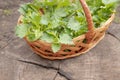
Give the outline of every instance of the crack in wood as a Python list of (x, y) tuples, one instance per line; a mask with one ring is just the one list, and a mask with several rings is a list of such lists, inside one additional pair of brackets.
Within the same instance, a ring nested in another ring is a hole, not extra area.
[(56, 80), (56, 78), (58, 74), (58, 72), (54, 75), (56, 76), (52, 79), (55, 80)]
[(73, 80), (71, 76), (67, 75), (67, 73), (63, 71), (60, 69), (59, 68), (58, 74), (67, 79), (68, 80)]
[(110, 32), (107, 32), (108, 35), (110, 35), (119, 41), (120, 41), (120, 39)]
[(73, 79), (60, 69), (61, 63), (62, 65), (62, 59), (61, 62), (59, 65), (57, 74), (55, 75), (55, 79), (52, 80), (55, 80), (58, 74), (63, 77), (67, 80), (69, 80)]
[(18, 59), (20, 60), (16, 60), (18, 61), (26, 63), (31, 64), (42, 67), (43, 68), (50, 69), (57, 70), (59, 69), (51, 66), (47, 66), (33, 62), (32, 61), (22, 60)]
[(7, 47), (10, 43), (17, 39), (18, 38), (12, 38), (10, 39), (9, 39), (7, 44), (4, 46), (0, 48), (0, 50), (2, 50)]
[(60, 71), (60, 67), (61, 63), (60, 62), (58, 68), (53, 67), (51, 66), (47, 66), (33, 62), (25, 60), (16, 60), (18, 61), (26, 63), (31, 64), (42, 67), (43, 68), (50, 69), (58, 71), (57, 72), (54, 77), (53, 80), (55, 80), (58, 74), (65, 78), (65, 79), (70, 80), (71, 80), (71, 77), (67, 75), (66, 74), (66, 73), (61, 70)]
[(61, 61), (58, 66), (58, 69), (56, 74), (54, 78), (52, 79), (55, 80), (56, 80), (56, 78), (59, 73), (58, 72), (60, 69)]

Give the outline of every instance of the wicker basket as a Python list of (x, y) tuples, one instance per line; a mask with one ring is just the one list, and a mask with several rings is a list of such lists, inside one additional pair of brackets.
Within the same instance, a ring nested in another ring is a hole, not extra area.
[[(53, 53), (52, 49), (51, 48), (51, 44), (43, 41), (39, 40), (32, 42), (28, 41), (27, 38), (24, 38), (29, 45), (35, 53), (36, 53), (44, 58), (51, 59), (49, 60), (62, 59), (70, 58), (72, 57), (79, 56), (79, 55), (87, 52), (91, 49), (104, 37), (105, 33), (113, 19), (114, 19), (115, 14), (112, 14), (111, 16), (102, 27), (98, 28), (94, 28), (93, 25), (93, 23), (90, 11), (85, 1), (86, 0), (80, 0), (80, 2), (83, 8), (86, 18), (88, 26), (88, 30), (89, 30), (86, 34), (82, 35), (79, 36), (73, 39), (73, 41), (75, 45), (73, 46), (74, 45), (69, 45), (61, 44), (62, 47), (61, 48), (57, 53)], [(18, 24), (22, 23), (21, 22), (21, 16), (18, 21)], [(86, 40), (87, 42), (84, 41)]]

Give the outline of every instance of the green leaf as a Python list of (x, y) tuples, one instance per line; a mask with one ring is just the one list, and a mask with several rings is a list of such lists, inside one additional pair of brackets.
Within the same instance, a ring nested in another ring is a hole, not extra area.
[(40, 22), (40, 23), (44, 25), (48, 25), (49, 21), (49, 17), (48, 14), (44, 14), (46, 15), (42, 15)]
[(114, 3), (120, 0), (103, 0), (101, 1), (105, 4), (109, 4)]
[(60, 43), (67, 44), (72, 44), (73, 45), (74, 44), (72, 40), (72, 37), (67, 34), (64, 34), (60, 35)]
[(35, 41), (39, 39), (42, 34), (42, 32), (38, 32), (36, 31), (33, 33), (31, 33), (27, 35), (28, 40), (31, 41)]
[(59, 43), (53, 43), (52, 45), (52, 49), (54, 53), (58, 52), (60, 50), (61, 46)]
[(51, 22), (51, 27), (54, 28), (58, 27), (60, 24), (59, 25), (59, 20), (54, 20), (54, 18)]
[(36, 6), (34, 5), (36, 4), (28, 3), (28, 5), (33, 11), (38, 12), (38, 10), (41, 9)]
[(81, 28), (80, 24), (77, 20), (76, 21), (74, 17), (71, 17), (68, 23), (67, 27), (71, 29), (72, 30), (77, 31)]
[[(83, 26), (84, 27), (80, 27), (82, 28), (78, 31), (74, 33), (74, 36), (77, 37), (76, 35), (80, 35), (85, 34), (88, 30), (88, 28)], [(87, 25), (86, 24), (86, 26), (87, 26)]]
[(54, 16), (57, 17), (63, 17), (67, 16), (68, 13), (66, 12), (64, 8), (59, 8), (55, 10)]
[(36, 21), (39, 22), (40, 20), (40, 16), (41, 18), (40, 14), (38, 14), (34, 12), (32, 12), (31, 15), (32, 20), (34, 21), (34, 19), (36, 23)]
[(36, 39), (35, 38), (35, 34), (29, 34), (28, 36), (27, 34), (27, 39), (30, 41), (35, 41)]
[(28, 35), (27, 36), (28, 40), (33, 41), (38, 40), (42, 35), (44, 33), (32, 25), (30, 25), (30, 27), (28, 29)]
[(54, 36), (51, 35), (47, 33), (44, 33), (41, 37), (40, 39), (49, 43), (52, 43), (54, 40)]
[(57, 6), (57, 8), (66, 7), (64, 6), (69, 6), (70, 4), (70, 0), (60, 0)]
[(40, 14), (38, 14), (34, 12), (31, 14), (31, 22), (32, 20), (34, 24), (38, 26), (40, 21)]
[(35, 34), (29, 34), (28, 36), (27, 34), (27, 38), (29, 41), (33, 41), (37, 40), (35, 36)]
[(21, 24), (16, 27), (16, 32), (15, 33), (18, 37), (22, 38), (26, 36), (27, 32), (28, 26), (27, 24)]
[(28, 6), (25, 4), (21, 5), (21, 7), (17, 10), (23, 15), (27, 12)]

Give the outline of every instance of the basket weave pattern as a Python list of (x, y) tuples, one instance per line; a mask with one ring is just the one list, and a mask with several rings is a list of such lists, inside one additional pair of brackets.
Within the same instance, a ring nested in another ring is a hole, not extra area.
[[(72, 57), (79, 56), (79, 55), (87, 52), (92, 48), (104, 37), (105, 33), (113, 19), (114, 19), (115, 14), (112, 14), (112, 15), (106, 22), (102, 27), (94, 29), (93, 24), (92, 18), (88, 7), (85, 1), (86, 0), (80, 0), (82, 6), (85, 13), (87, 22), (88, 24), (88, 28), (89, 32), (83, 35), (81, 35), (73, 39), (73, 41), (75, 45), (69, 45), (61, 44), (61, 49), (56, 53), (53, 52), (51, 48), (51, 44), (43, 41), (39, 40), (32, 42), (28, 41), (27, 38), (24, 38), (29, 45), (32, 49), (34, 52), (43, 57), (51, 60), (60, 59), (64, 59)], [(21, 22), (21, 18), (19, 18), (18, 23), (19, 25)], [(84, 41), (88, 40), (87, 41), (87, 42)]]

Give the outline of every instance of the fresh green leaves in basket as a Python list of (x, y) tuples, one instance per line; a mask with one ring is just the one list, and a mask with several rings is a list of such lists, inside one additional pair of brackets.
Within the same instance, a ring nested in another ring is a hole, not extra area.
[[(55, 53), (60, 50), (61, 46), (61, 44), (65, 44), (74, 45), (73, 41), (72, 39), (85, 33), (88, 31), (85, 17), (84, 12), (79, 1), (80, 0), (34, 0), (33, 2), (21, 5), (20, 9), (19, 7), (19, 12), (20, 12), (22, 16), (21, 21), (23, 23), (18, 24), (16, 28), (16, 35), (21, 38), (26, 37), (29, 41), (33, 41), (40, 40), (53, 44), (51, 46), (51, 48), (53, 51)], [(114, 11), (116, 4), (119, 1), (117, 0), (86, 0), (87, 3), (90, 9), (91, 13), (93, 17), (94, 27), (97, 28), (101, 26), (111, 15)]]
[(26, 24), (21, 24), (17, 26), (16, 29), (16, 35), (21, 38), (25, 37), (27, 33), (28, 25)]
[(53, 43), (52, 45), (52, 49), (54, 53), (58, 52), (60, 50), (61, 46), (59, 43)]
[(101, 1), (105, 4), (112, 4), (118, 2), (120, 0), (103, 0)]
[(75, 20), (75, 17), (71, 17), (68, 22), (68, 23), (67, 27), (71, 29), (72, 30), (76, 31), (80, 30), (81, 26), (79, 21)]
[(67, 34), (61, 34), (60, 37), (60, 43), (66, 44), (70, 44), (73, 45), (74, 44), (72, 40), (72, 37)]

